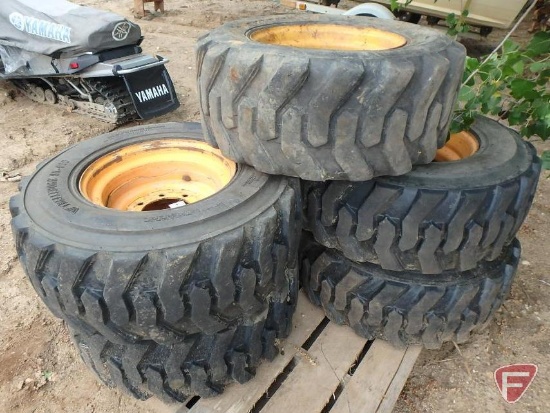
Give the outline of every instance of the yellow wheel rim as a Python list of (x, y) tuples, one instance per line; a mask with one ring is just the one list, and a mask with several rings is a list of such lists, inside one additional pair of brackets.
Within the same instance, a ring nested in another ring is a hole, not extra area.
[(284, 25), (258, 29), (250, 34), (251, 39), (261, 43), (300, 48), (351, 51), (385, 50), (401, 47), (407, 43), (405, 37), (388, 31), (366, 27), (359, 27), (331, 24), (313, 24)]
[(221, 155), (220, 151), (202, 142), (193, 140), (166, 139), (145, 142), (124, 147), (101, 157), (88, 166), (81, 176), (79, 186), (82, 195), (91, 202), (100, 206), (125, 211), (149, 211), (173, 208), (197, 202), (209, 197), (218, 192), (228, 184), (236, 173), (236, 164)]
[(445, 146), (437, 150), (436, 155), (434, 160), (437, 162), (442, 162), (455, 161), (467, 158), (476, 153), (479, 149), (479, 143), (475, 136), (469, 132), (463, 131), (455, 134), (452, 134)]

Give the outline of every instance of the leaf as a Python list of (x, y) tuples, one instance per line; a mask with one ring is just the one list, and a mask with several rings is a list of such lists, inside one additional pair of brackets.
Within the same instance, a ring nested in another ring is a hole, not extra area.
[(452, 27), (455, 26), (458, 21), (458, 20), (455, 14), (453, 13), (451, 13), (447, 15), (446, 20), (447, 24)]
[(550, 78), (550, 69), (546, 69), (539, 73), (539, 77), (537, 79), (537, 84), (542, 85), (546, 85), (546, 84)]
[(525, 98), (526, 99), (535, 99), (540, 95), (535, 89), (537, 85), (535, 82), (529, 80), (523, 79), (514, 79), (510, 84), (511, 93), (514, 98), (519, 99)]
[(505, 55), (517, 50), (519, 50), (520, 46), (516, 43), (511, 40), (507, 39), (509, 40), (506, 40), (502, 48), (504, 56)]
[(488, 105), (489, 111), (489, 113), (493, 115), (497, 115), (502, 112), (503, 109), (502, 104), (502, 96), (499, 95), (501, 94), (495, 94), (490, 100)]
[(480, 66), (480, 62), (478, 59), (470, 57), (467, 57), (466, 62), (466, 70), (471, 72), (478, 68)]
[(541, 156), (542, 164), (542, 168), (546, 170), (550, 170), (550, 150), (546, 150), (545, 152), (544, 150)]
[(536, 57), (541, 55), (550, 53), (550, 32), (537, 32), (533, 37), (526, 50), (526, 54), (531, 57)]
[(451, 124), (450, 131), (449, 131), (451, 134), (456, 133), (458, 133), (464, 130), (463, 125), (463, 120), (462, 116), (458, 116), (454, 118)]
[(523, 74), (524, 70), (524, 63), (523, 61), (519, 61), (512, 65), (512, 69), (513, 69), (515, 73), (519, 74)]
[(399, 9), (401, 7), (397, 0), (390, 0), (390, 7), (391, 11), (395, 11)]
[(529, 124), (527, 128), (525, 128), (524, 136), (529, 137), (534, 136), (532, 135), (537, 135), (543, 140), (547, 140), (550, 135), (550, 129), (549, 125), (545, 124), (546, 123), (540, 121), (536, 121), (536, 122)]
[(491, 70), (489, 74), (489, 78), (492, 80), (500, 80), (504, 74), (502, 70), (498, 68), (494, 68), (496, 69)]
[(452, 133), (457, 133), (466, 130), (468, 130), (475, 120), (477, 113), (475, 112), (467, 112), (459, 111), (455, 116), (451, 124), (450, 131)]
[(461, 26), (460, 27), (460, 32), (462, 33), (466, 33), (470, 31), (470, 26), (466, 24), (465, 24)]
[(466, 102), (472, 100), (476, 97), (476, 94), (472, 88), (466, 85), (460, 89), (458, 99), (461, 101)]
[(550, 68), (550, 61), (545, 61), (547, 62), (536, 62), (534, 63), (529, 66), (529, 70), (533, 73), (538, 73)]
[[(518, 52), (511, 52), (511, 53), (502, 57), (502, 61), (501, 68), (504, 76), (514, 76), (518, 74), (515, 69), (515, 65), (520, 65), (525, 66), (524, 57)], [(523, 72), (519, 73), (519, 74), (523, 74)]]
[(532, 104), (534, 111), (535, 115), (540, 119), (550, 119), (550, 96), (546, 96), (546, 97), (543, 96)]
[(508, 114), (508, 118), (507, 119), (510, 126), (519, 125), (523, 124), (528, 120), (529, 116), (527, 112), (525, 107), (518, 106), (511, 109), (510, 110)]
[(398, 10), (399, 10), (409, 5), (413, 0), (407, 0), (403, 2), (403, 0), (390, 0), (390, 9), (392, 12)]
[(489, 76), (488, 72), (481, 70), (479, 70), (478, 73), (478, 75), (483, 82), (486, 82)]
[(449, 36), (454, 38), (454, 36), (456, 36), (459, 32), (454, 28), (449, 28), (446, 33)]

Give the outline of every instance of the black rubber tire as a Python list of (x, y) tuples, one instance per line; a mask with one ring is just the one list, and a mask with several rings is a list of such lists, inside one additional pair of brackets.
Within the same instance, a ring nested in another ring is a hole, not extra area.
[(271, 360), (280, 352), (275, 338), (288, 336), (292, 326), (291, 320), (295, 309), (298, 292), (298, 283), (294, 282), (290, 288), (291, 292), (286, 303), (272, 303), (268, 312), (264, 313), (251, 323), (232, 327), (213, 334), (198, 334), (190, 336), (176, 344), (167, 345), (159, 344), (151, 340), (138, 343), (117, 344), (110, 341), (96, 331), (81, 325), (70, 328), (73, 339), (85, 364), (109, 387), (116, 387), (136, 398), (143, 400), (155, 396), (169, 402), (177, 401), (182, 402), (190, 396), (212, 397), (223, 392), (225, 384), (232, 382), (244, 383), (253, 378), (262, 358)]
[(239, 165), (236, 174), (230, 183), (211, 197), (178, 209), (142, 212), (125, 212), (93, 205), (80, 194), (78, 183), (81, 173), (92, 161), (119, 148), (140, 142), (166, 138), (203, 139), (200, 123), (167, 123), (120, 130), (77, 144), (39, 166), (32, 176), (22, 181), (19, 194), (11, 198), (12, 228), (19, 258), (36, 291), (54, 314), (75, 323), (83, 322), (97, 330), (109, 340), (123, 344), (145, 340), (167, 343), (182, 341), (187, 335), (198, 333), (212, 334), (257, 319), (271, 304), (287, 300), (289, 285), (298, 277), (297, 250), (301, 229), (301, 211), (299, 185), (296, 179), (265, 175), (245, 165)]
[[(437, 147), (445, 143), (464, 66), (465, 48), (443, 34), (418, 26), (378, 18), (308, 15), (265, 16), (229, 23), (199, 39), (197, 47), (198, 84), (203, 122), (208, 141), (218, 146), (227, 157), (267, 173), (294, 176), (314, 181), (335, 180), (364, 181), (380, 175), (399, 175), (410, 171), (413, 164), (429, 163), (433, 158)], [(379, 51), (354, 51), (309, 49), (265, 44), (249, 39), (249, 31), (270, 26), (294, 24), (311, 25), (320, 23), (374, 28), (400, 34), (409, 42), (402, 47)]]
[(381, 338), (397, 346), (420, 343), (429, 349), (438, 349), (445, 342), (463, 343), (469, 340), (470, 333), (482, 330), (490, 321), (507, 296), (518, 265), (521, 250), (519, 241), (514, 240), (498, 259), (492, 262), (483, 262), (474, 270), (463, 272), (447, 272), (436, 278), (416, 272), (395, 272), (383, 270), (378, 266), (370, 263), (353, 263), (336, 251), (315, 246), (305, 250), (301, 273), (302, 286), (313, 303), (322, 306), (328, 318), (337, 323), (351, 326), (356, 333), (369, 339)]
[(469, 158), (452, 162), (438, 162), (416, 167), (408, 174), (398, 177), (380, 177), (370, 181), (358, 183), (342, 182), (303, 182), (305, 228), (313, 232), (316, 240), (325, 246), (339, 250), (352, 261), (377, 263), (390, 271), (419, 270), (426, 274), (436, 274), (453, 269), (464, 271), (474, 268), (480, 260), (495, 260), (500, 254), (503, 247), (512, 241), (529, 211), (537, 185), (541, 167), (541, 163), (533, 146), (522, 140), (517, 133), (487, 118), (478, 118), (471, 130), (480, 142), (480, 150)]

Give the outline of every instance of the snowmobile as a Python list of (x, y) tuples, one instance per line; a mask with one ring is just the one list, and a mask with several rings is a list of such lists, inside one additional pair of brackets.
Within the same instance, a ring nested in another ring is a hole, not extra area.
[(165, 67), (168, 60), (162, 57), (143, 54), (140, 45), (143, 39), (139, 26), (116, 14), (78, 5), (62, 0), (10, 0), (0, 2), (0, 79), (8, 80), (34, 101), (68, 106), (72, 111), (88, 115), (110, 123), (121, 124), (137, 118), (148, 119), (162, 115), (176, 109), (179, 105), (172, 81)]

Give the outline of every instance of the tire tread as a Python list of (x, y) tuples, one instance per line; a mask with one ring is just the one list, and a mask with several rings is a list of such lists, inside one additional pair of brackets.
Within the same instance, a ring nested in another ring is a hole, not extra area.
[[(211, 334), (255, 318), (266, 310), (271, 302), (287, 298), (289, 278), (297, 277), (297, 256), (295, 252), (301, 229), (300, 187), (290, 179), (279, 200), (235, 231), (220, 234), (198, 243), (161, 250), (152, 250), (139, 253), (88, 251), (50, 240), (30, 224), (20, 194), (13, 197), (9, 206), (13, 214), (12, 227), (20, 260), (34, 288), (51, 311), (58, 317), (84, 322), (114, 342), (137, 342), (144, 339), (153, 339), (160, 343), (170, 343), (179, 341), (178, 337), (201, 332)], [(245, 284), (239, 285), (238, 274), (248, 273)]]
[(309, 265), (302, 265), (301, 279), (305, 290), (315, 304), (322, 306), (327, 316), (334, 322), (351, 326), (356, 333), (368, 339), (382, 338), (397, 346), (421, 344), (430, 349), (438, 349), (445, 342), (452, 341), (462, 343), (468, 341), (472, 332), (480, 331), (491, 319), (507, 296), (518, 265), (521, 249), (519, 241), (515, 240), (494, 263), (485, 262), (474, 270), (457, 275), (443, 274), (438, 282), (430, 276), (415, 272), (388, 272), (373, 264), (361, 264), (350, 261), (334, 250), (327, 249), (323, 252), (310, 253), (307, 246), (304, 252), (304, 260)]
[(363, 181), (381, 175), (397, 175), (408, 172), (414, 164), (431, 162), (437, 146), (444, 143), (457, 93), (464, 56), (463, 47), (445, 39), (437, 39), (438, 46), (415, 57), (387, 59), (354, 58), (345, 60), (345, 68), (338, 59), (327, 59), (305, 52), (301, 55), (276, 53), (268, 48), (261, 49), (254, 43), (232, 42), (221, 28), (200, 39), (197, 46), (198, 78), (202, 116), (208, 141), (217, 143), (224, 154), (238, 162), (246, 163), (263, 172), (288, 175), (318, 181), (333, 179)]

